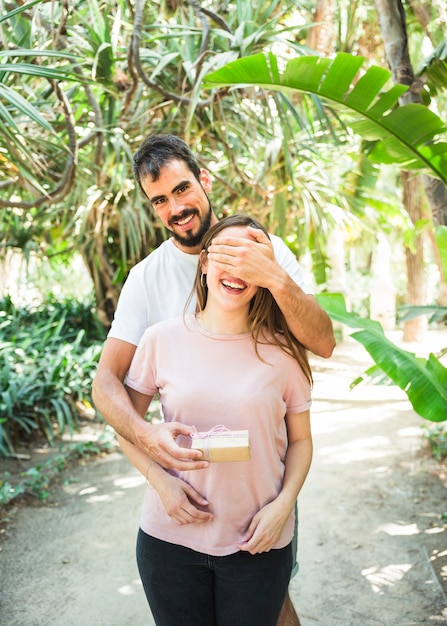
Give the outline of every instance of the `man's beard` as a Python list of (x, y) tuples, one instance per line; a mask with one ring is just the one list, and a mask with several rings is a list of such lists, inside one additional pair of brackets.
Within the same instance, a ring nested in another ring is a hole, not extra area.
[[(200, 221), (200, 226), (198, 232), (195, 234), (188, 234), (182, 235), (173, 230), (171, 231), (174, 239), (180, 244), (185, 247), (192, 248), (199, 246), (204, 236), (208, 231), (211, 225), (212, 213), (212, 208), (210, 203), (208, 212)], [(176, 217), (176, 220), (186, 217), (192, 214), (199, 214), (197, 210), (186, 210), (181, 216), (180, 218)]]

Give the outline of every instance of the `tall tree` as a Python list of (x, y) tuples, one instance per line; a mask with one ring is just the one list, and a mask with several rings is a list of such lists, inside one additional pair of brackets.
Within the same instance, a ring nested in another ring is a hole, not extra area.
[(310, 28), (307, 40), (309, 47), (324, 56), (330, 56), (334, 50), (334, 45), (336, 38), (336, 17), (335, 4), (334, 0), (317, 0), (313, 16), (314, 25)]
[[(409, 88), (400, 98), (402, 104), (414, 103), (423, 104), (421, 93), (423, 85), (422, 80), (416, 80), (409, 52), (405, 12), (401, 0), (374, 0), (384, 44), (386, 57), (396, 83), (406, 84)], [(425, 295), (423, 267), (424, 263), (423, 254), (422, 235), (416, 232), (416, 241), (415, 250), (406, 249), (407, 271), (407, 303), (416, 306), (425, 304)], [(431, 207), (434, 223), (447, 224), (447, 187), (442, 181), (424, 175), (423, 179), (426, 194)], [(421, 185), (405, 172), (402, 176), (404, 205), (415, 227), (423, 219), (423, 198), (421, 194)], [(404, 323), (404, 341), (419, 341), (421, 337), (425, 321), (422, 316)], [(446, 283), (441, 270), (440, 274), (441, 282)]]
[(68, 2), (52, 4), (39, 0), (34, 0), (0, 17), (0, 32), (6, 47), (0, 54), (0, 137), (0, 213), (0, 242), (6, 249), (14, 247), (50, 258), (78, 248), (94, 281), (98, 309), (105, 324), (111, 320), (121, 284), (130, 266), (156, 246), (165, 235), (133, 183), (132, 156), (144, 136), (151, 132), (173, 132), (184, 136), (199, 155), (203, 166), (213, 171), (215, 207), (219, 215), (243, 208), (284, 233), (287, 217), (296, 235), (296, 249), (303, 252), (309, 240), (308, 232), (321, 233), (332, 212), (343, 200), (343, 173), (350, 170), (349, 158), (330, 168), (330, 145), (321, 153), (338, 120), (308, 103), (302, 114), (297, 113), (286, 98), (257, 93), (254, 102), (243, 92), (229, 92), (211, 96), (200, 88), (205, 73), (239, 57), (278, 45), (300, 53), (304, 48), (288, 25), (289, 15), (296, 10), (296, 3), (266, 0), (257, 3), (235, 0), (229, 9), (222, 5), (219, 13), (192, 0), (184, 3), (155, 3), (95, 0), (79, 4), (73, 12)]

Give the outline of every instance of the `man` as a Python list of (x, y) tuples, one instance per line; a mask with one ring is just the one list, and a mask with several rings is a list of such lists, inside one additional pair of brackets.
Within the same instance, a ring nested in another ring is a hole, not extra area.
[[(207, 196), (213, 186), (209, 172), (200, 168), (193, 154), (183, 140), (171, 135), (154, 135), (145, 140), (134, 158), (134, 171), (137, 182), (163, 224), (173, 236), (132, 269), (121, 293), (114, 321), (105, 344), (93, 385), (93, 396), (96, 406), (110, 425), (123, 437), (148, 453), (164, 467), (180, 470), (202, 469), (208, 466), (207, 462), (198, 460), (199, 452), (179, 447), (174, 441), (179, 434), (189, 435), (194, 428), (177, 423), (152, 424), (144, 420), (133, 407), (123, 383), (139, 341), (147, 326), (182, 314), (194, 281), (202, 236), (218, 221)], [(304, 346), (319, 356), (330, 357), (335, 344), (331, 321), (312, 296), (304, 291), (300, 270), (293, 255), (279, 238), (272, 236), (272, 244), (259, 229), (249, 229), (252, 240), (241, 238), (221, 238), (209, 248), (208, 256), (224, 270), (246, 282), (269, 289), (285, 316), (290, 329)], [(293, 606), (287, 596), (279, 624), (300, 625)], [(191, 504), (191, 513), (199, 519), (202, 512)]]

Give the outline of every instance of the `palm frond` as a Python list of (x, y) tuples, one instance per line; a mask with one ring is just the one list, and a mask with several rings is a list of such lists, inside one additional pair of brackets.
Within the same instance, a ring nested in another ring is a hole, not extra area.
[(381, 91), (392, 75), (389, 71), (376, 66), (370, 67), (357, 81), (357, 75), (363, 64), (365, 58), (341, 53), (332, 59), (315, 56), (292, 59), (281, 73), (276, 55), (260, 53), (234, 61), (205, 77), (203, 87), (210, 88), (249, 85), (255, 85), (270, 90), (308, 92), (328, 101), (333, 105), (340, 106), (352, 116), (346, 121), (349, 126), (371, 144), (369, 154), (370, 158), (379, 163), (396, 163), (403, 169), (418, 169), (428, 171), (447, 183), (447, 143), (440, 141), (440, 137), (446, 132), (447, 127), (439, 117), (427, 108), (419, 104), (398, 105), (399, 98), (408, 88), (403, 85), (395, 85), (387, 91)]

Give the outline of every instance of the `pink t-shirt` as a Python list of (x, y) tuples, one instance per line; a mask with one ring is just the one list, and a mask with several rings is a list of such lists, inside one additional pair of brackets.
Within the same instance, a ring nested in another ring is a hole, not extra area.
[[(287, 443), (287, 436), (284, 418), (286, 413), (301, 413), (311, 406), (310, 387), (298, 363), (273, 344), (257, 344), (262, 360), (256, 355), (251, 333), (236, 335), (216, 335), (201, 328), (192, 314), (184, 318), (179, 318), (159, 323), (147, 329), (137, 349), (128, 374), (126, 385), (150, 396), (159, 392), (165, 421), (176, 421), (195, 426), (198, 431), (207, 431), (220, 423), (231, 430), (248, 429), (250, 439), (251, 461), (212, 463), (208, 469), (176, 473), (208, 500), (214, 519), (209, 522), (179, 526), (166, 512), (155, 490), (148, 488), (144, 499), (141, 518), (141, 530), (154, 537), (215, 556), (227, 555), (235, 552), (256, 512), (277, 496), (281, 489)], [(285, 547), (293, 539), (293, 512), (275, 548)]]

